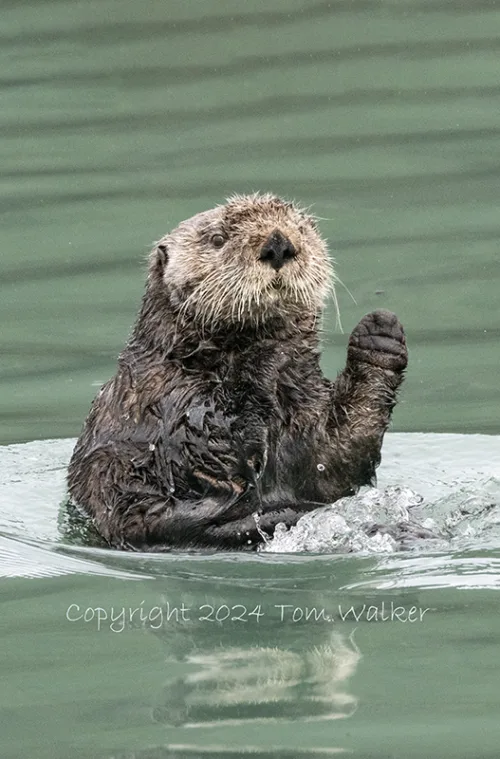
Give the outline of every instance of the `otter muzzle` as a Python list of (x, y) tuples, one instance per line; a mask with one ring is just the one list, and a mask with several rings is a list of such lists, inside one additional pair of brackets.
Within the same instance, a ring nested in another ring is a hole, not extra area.
[(270, 265), (273, 269), (277, 270), (281, 269), (284, 264), (296, 257), (297, 252), (291, 241), (278, 230), (276, 229), (268, 237), (261, 250), (260, 260)]

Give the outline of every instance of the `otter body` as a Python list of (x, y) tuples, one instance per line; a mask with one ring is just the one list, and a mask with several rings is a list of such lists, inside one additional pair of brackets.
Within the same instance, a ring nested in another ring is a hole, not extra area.
[(350, 337), (346, 367), (333, 383), (321, 375), (317, 323), (332, 276), (326, 248), (311, 217), (290, 204), (270, 196), (239, 197), (185, 222), (159, 242), (151, 256), (148, 283), (132, 338), (120, 357), (116, 376), (101, 389), (93, 404), (69, 466), (68, 482), (72, 498), (92, 517), (101, 535), (115, 548), (162, 551), (174, 547), (253, 548), (281, 522), (292, 526), (303, 513), (356, 491), (361, 485), (373, 483), (383, 440), (407, 360), (403, 329), (394, 315), (380, 310), (363, 318)]

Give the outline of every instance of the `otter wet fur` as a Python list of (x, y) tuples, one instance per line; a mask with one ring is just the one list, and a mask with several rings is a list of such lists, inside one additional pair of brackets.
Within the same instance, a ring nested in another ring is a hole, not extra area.
[(326, 247), (313, 217), (293, 204), (270, 195), (234, 196), (227, 203), (185, 221), (158, 242), (151, 255), (146, 290), (131, 339), (119, 358), (117, 373), (96, 396), (69, 465), (68, 481), (71, 498), (92, 518), (99, 532), (112, 547), (129, 550), (162, 551), (178, 548), (255, 549), (279, 522), (291, 527), (303, 513), (356, 492), (360, 486), (373, 483), (383, 441), (408, 359), (403, 328), (394, 314), (380, 309), (364, 317), (350, 335), (346, 366), (333, 382), (324, 377), (320, 368), (319, 323), (324, 303), (334, 279)]

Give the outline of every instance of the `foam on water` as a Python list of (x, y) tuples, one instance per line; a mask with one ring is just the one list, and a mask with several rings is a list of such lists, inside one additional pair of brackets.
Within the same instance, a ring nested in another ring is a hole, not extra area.
[(387, 436), (384, 452), (384, 462), (380, 470), (378, 488), (366, 488), (355, 496), (343, 499), (330, 506), (318, 509), (302, 517), (294, 528), (287, 530), (283, 524), (277, 527), (274, 537), (261, 548), (265, 552), (356, 552), (379, 553), (410, 549), (441, 550), (500, 545), (500, 438), (491, 436), (471, 435), (394, 434)]

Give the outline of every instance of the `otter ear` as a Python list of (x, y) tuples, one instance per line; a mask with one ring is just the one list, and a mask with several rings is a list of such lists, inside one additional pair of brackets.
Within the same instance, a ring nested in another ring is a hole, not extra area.
[(149, 264), (149, 273), (150, 277), (161, 279), (163, 277), (163, 273), (168, 262), (168, 256), (167, 245), (163, 242), (157, 244), (150, 255)]
[(168, 262), (168, 251), (166, 243), (159, 243), (156, 248), (157, 254), (157, 262), (159, 266), (163, 269)]

